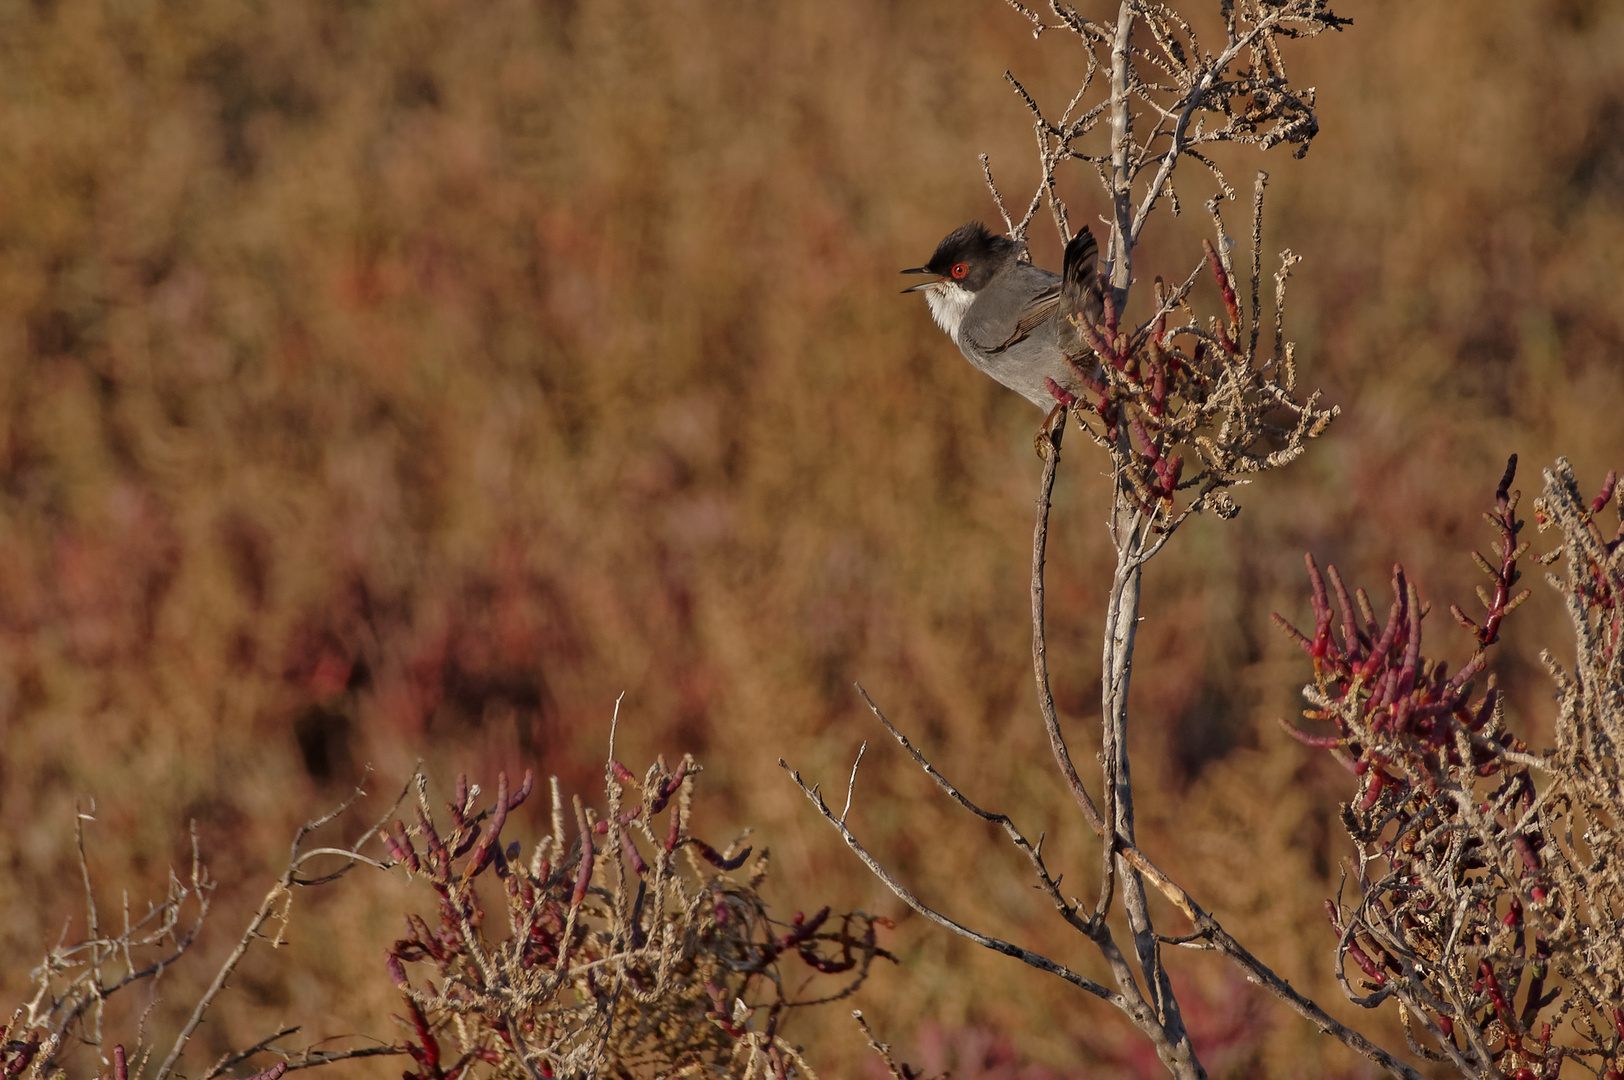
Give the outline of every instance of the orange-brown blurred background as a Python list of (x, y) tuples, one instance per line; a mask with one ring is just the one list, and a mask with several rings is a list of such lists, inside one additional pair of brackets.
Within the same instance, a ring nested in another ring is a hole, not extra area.
[[(1079, 70), (1074, 47), (989, 1), (747, 2), (41, 0), (0, 9), (0, 892), (9, 998), (80, 902), (71, 836), (75, 800), (96, 799), (87, 845), (104, 911), (159, 895), (193, 818), (222, 891), (204, 959), (220, 957), (283, 858), (293, 827), (343, 796), (370, 762), (375, 792), (393, 790), (420, 756), (439, 785), (534, 767), (591, 796), (620, 692), (620, 757), (699, 755), (701, 831), (723, 842), (745, 824), (776, 856), (769, 896), (784, 915), (828, 902), (902, 914), (791, 788), (778, 757), (839, 790), (859, 743), (878, 734), (850, 687), (857, 680), (974, 797), (1049, 835), (1050, 863), (1084, 892), (1098, 863), (1049, 768), (1030, 681), (1027, 593), (1036, 410), (969, 369), (896, 275), (967, 217), (992, 218), (977, 153), (1020, 201), (1035, 178), (1029, 120), (1001, 77), (1007, 67), (1058, 108)], [(1308, 673), (1266, 616), (1305, 617), (1304, 549), (1381, 593), (1396, 558), (1437, 602), (1469, 600), (1482, 509), (1509, 452), (1522, 454), (1525, 492), (1556, 453), (1570, 454), (1588, 486), (1624, 460), (1624, 5), (1596, 0), (1482, 0), (1467, 5), (1344, 4), (1354, 27), (1289, 49), (1297, 81), (1318, 87), (1322, 131), (1307, 157), (1239, 155), (1232, 181), (1271, 171), (1268, 247), (1300, 252), (1288, 319), (1304, 378), (1345, 413), (1300, 464), (1240, 492), (1237, 522), (1198, 522), (1149, 570), (1134, 694), (1141, 831), (1146, 847), (1282, 973), (1347, 1017), (1327, 970), (1333, 940), (1320, 913), (1347, 850), (1334, 815), (1349, 778), (1278, 731)], [(856, 1002), (904, 1055), (931, 1063), (958, 1046), (957, 1076), (1099, 1076), (1158, 1074), (1107, 1007), (905, 917), (890, 940), (901, 959)], [(196, 1056), (302, 1021), (308, 1035), (391, 1034), (382, 953), (414, 895), (376, 873), (298, 899), (289, 949), (250, 960)], [(1100, 975), (1087, 947), (1062, 932), (996, 835), (950, 811), (893, 747), (872, 745), (852, 812), (859, 834), (925, 896), (959, 917)], [(1062, 476), (1050, 553), (1050, 652), (1059, 703), (1083, 760), (1092, 760), (1105, 551), (1100, 470), (1074, 438)], [(1174, 957), (1193, 1029), (1216, 1075), (1365, 1075), (1363, 1067), (1205, 956)], [(1564, 648), (1556, 602), (1536, 588), (1496, 660), (1523, 730), (1539, 739), (1550, 719), (1537, 647)], [(1136, 270), (1181, 277), (1196, 260), (1208, 183), (1185, 174), (1186, 219), (1153, 224)], [(829, 1075), (859, 1075), (866, 1050), (840, 1005), (791, 1028)], [(1092, 179), (1067, 179), (1077, 221), (1099, 212)], [(1462, 660), (1466, 638), (1434, 615), (1434, 651)], [(164, 976), (176, 1002), (203, 976), (187, 968)], [(1037, 261), (1054, 266), (1059, 244), (1039, 221)], [(513, 833), (528, 840), (545, 815), (539, 799)]]

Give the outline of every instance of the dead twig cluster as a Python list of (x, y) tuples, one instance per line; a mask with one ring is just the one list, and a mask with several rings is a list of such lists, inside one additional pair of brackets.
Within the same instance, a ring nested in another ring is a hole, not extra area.
[[(995, 187), (993, 192), (1012, 236), (1021, 240), (1040, 206), (1047, 201), (1063, 241), (1071, 236), (1068, 209), (1055, 190), (1056, 169), (1068, 161), (1083, 162), (1096, 173), (1118, 217), (1108, 258), (1115, 261), (1136, 244), (1150, 215), (1165, 195), (1175, 215), (1182, 209), (1173, 183), (1178, 164), (1187, 157), (1200, 163), (1228, 199), (1235, 192), (1208, 151), (1220, 142), (1250, 145), (1265, 150), (1281, 144), (1295, 145), (1300, 158), (1318, 131), (1313, 88), (1295, 88), (1288, 79), (1281, 41), (1310, 37), (1351, 24), (1320, 0), (1224, 0), (1217, 6), (1223, 29), (1221, 41), (1204, 41), (1192, 22), (1171, 4), (1130, 0), (1120, 3), (1115, 21), (1092, 20), (1057, 0), (1047, 5), (1054, 22), (1016, 0), (1005, 1), (1032, 24), (1035, 38), (1048, 29), (1071, 34), (1082, 42), (1084, 68), (1076, 93), (1058, 117), (1046, 114), (1026, 88), (1009, 72), (1005, 76), (1033, 118), (1041, 178), (1019, 222), (1011, 219)], [(1134, 130), (1145, 117), (1153, 121), (1148, 131)], [(990, 162), (982, 156), (984, 171), (991, 187)], [(1112, 283), (1125, 289), (1128, 277)]]
[[(331, 882), (361, 863), (426, 880), (438, 898), (437, 918), (406, 915), (406, 934), (387, 950), (386, 971), (405, 999), (407, 1036), (399, 1043), (338, 1050), (286, 1050), (279, 1043), (300, 1030), (289, 1026), (222, 1058), (200, 1075), (213, 1080), (266, 1053), (280, 1059), (251, 1080), (277, 1080), (288, 1071), (373, 1055), (411, 1055), (411, 1080), (460, 1080), (475, 1064), (490, 1075), (516, 1078), (718, 1076), (780, 1080), (816, 1075), (780, 1026), (793, 1009), (845, 999), (865, 981), (875, 959), (892, 959), (876, 940), (887, 920), (862, 913), (798, 912), (786, 923), (771, 919), (758, 890), (767, 872), (767, 851), (718, 849), (689, 832), (693, 782), (701, 768), (687, 756), (672, 771), (660, 759), (639, 780), (610, 754), (602, 814), (573, 799), (573, 839), (556, 777), (553, 782), (552, 829), (520, 864), (520, 843), (503, 839), (503, 830), (534, 789), (533, 771), (513, 790), (501, 774), (492, 804), (479, 809), (480, 789), (460, 777), (447, 822), (437, 824), (424, 774), (417, 772), (381, 819), (348, 846), (303, 848), (307, 837), (352, 807), (355, 799), (298, 830), (288, 863), (153, 1070), (153, 1080), (179, 1076), (187, 1044), (255, 941), (281, 945), (297, 889)], [(36, 993), (10, 1017), (0, 1049), (0, 1068), (7, 1080), (66, 1080), (64, 1054), (79, 1044), (97, 1053), (97, 1075), (139, 1080), (158, 1057), (143, 1016), (129, 1055), (120, 1041), (104, 1056), (103, 1012), (109, 996), (160, 975), (198, 942), (215, 888), (199, 856), (194, 832), (192, 870), (186, 879), (172, 873), (167, 898), (136, 917), (126, 908), (117, 932), (101, 927), (80, 838), (88, 933), (84, 940), (55, 947), (35, 973)], [(398, 806), (415, 789), (417, 807), (412, 826), (395, 817)], [(388, 863), (370, 858), (361, 849), (380, 838), (391, 855)], [(487, 918), (489, 885), (507, 917)], [(789, 987), (790, 962), (814, 976)], [(307, 869), (318, 859), (330, 864), (318, 874)]]
[[(0, 1045), (0, 1067), (7, 1079), (52, 1080), (66, 1075), (64, 1058), (77, 1044), (89, 1047), (101, 1069), (111, 1064), (114, 1080), (128, 1080), (132, 1057), (138, 1079), (158, 1049), (146, 1037), (147, 1009), (132, 1037), (133, 1055), (119, 1042), (107, 1054), (104, 1017), (107, 999), (140, 984), (151, 984), (197, 945), (210, 911), (215, 884), (203, 863), (193, 827), (191, 869), (185, 878), (171, 871), (166, 898), (135, 915), (125, 893), (118, 927), (104, 927), (95, 899), (84, 842), (84, 824), (94, 816), (82, 811), (76, 823), (77, 850), (85, 894), (85, 937), (69, 942), (68, 928), (33, 973), (34, 995), (11, 1014)], [(351, 809), (364, 792), (358, 789), (350, 799), (330, 813), (301, 827), (291, 842), (287, 866), (263, 899), (152, 1074), (155, 1080), (175, 1075), (190, 1039), (255, 942), (267, 941), (273, 949), (282, 944), (290, 918), (296, 890), (332, 882), (360, 864), (384, 867), (360, 851), (375, 838), (394, 807), (349, 846), (302, 849), (307, 838)], [(405, 1052), (387, 1045), (345, 1050), (285, 1050), (275, 1043), (298, 1032), (298, 1027), (282, 1029), (243, 1051), (224, 1056), (203, 1074), (203, 1080), (213, 1080), (256, 1055), (267, 1052), (283, 1059), (253, 1079), (274, 1080), (287, 1070), (321, 1065), (352, 1058)], [(336, 860), (340, 864), (312, 877), (306, 869), (311, 862)]]

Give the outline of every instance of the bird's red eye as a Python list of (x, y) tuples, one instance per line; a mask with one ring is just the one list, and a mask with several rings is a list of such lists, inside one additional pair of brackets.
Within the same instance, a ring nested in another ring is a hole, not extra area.
[(962, 279), (966, 277), (969, 270), (969, 266), (967, 262), (961, 262), (954, 265), (951, 269), (950, 273), (952, 278), (957, 279)]

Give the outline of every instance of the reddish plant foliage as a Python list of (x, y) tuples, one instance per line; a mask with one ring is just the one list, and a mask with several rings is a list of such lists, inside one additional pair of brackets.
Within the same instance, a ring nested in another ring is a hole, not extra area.
[[(1492, 586), (1478, 591), (1486, 611), (1480, 623), (1451, 607), (1478, 647), (1458, 672), (1422, 653), (1424, 607), (1414, 584), (1395, 566), (1390, 616), (1379, 625), (1363, 589), (1350, 596), (1333, 566), (1323, 576), (1309, 556), (1315, 626), (1309, 637), (1277, 618), (1314, 662), (1308, 719), (1332, 724), (1333, 734), (1316, 736), (1285, 725), (1300, 742), (1332, 751), (1358, 778), (1358, 798), (1343, 807), (1343, 822), (1360, 850), (1352, 902), (1325, 902), (1338, 941), (1338, 976), (1350, 998), (1367, 1007), (1398, 998), (1414, 1050), (1473, 1076), (1556, 1077), (1569, 1056), (1612, 1077), (1624, 1052), (1620, 945), (1612, 928), (1620, 901), (1617, 753), (1621, 725), (1617, 598), (1624, 594), (1619, 552), (1624, 528), (1605, 541), (1592, 520), (1611, 499), (1616, 477), (1610, 472), (1597, 498), (1582, 500), (1565, 461), (1547, 474), (1537, 520), (1563, 532), (1564, 546), (1540, 561), (1568, 557), (1569, 583), (1563, 586), (1580, 649), (1575, 672), (1568, 676), (1546, 655), (1563, 693), (1556, 748), (1537, 757), (1506, 728), (1503, 704), (1492, 680), (1479, 696), (1472, 689), (1505, 618), (1529, 596), (1514, 590), (1529, 543), (1520, 539), (1512, 457), (1486, 518), (1498, 535), (1494, 558), (1473, 554)], [(1344, 966), (1350, 961), (1363, 976), (1356, 992)]]
[[(757, 890), (767, 870), (763, 851), (743, 882), (727, 875), (744, 867), (752, 849), (724, 852), (688, 832), (690, 788), (700, 767), (687, 757), (673, 771), (656, 762), (640, 781), (614, 758), (606, 766), (607, 807), (601, 818), (574, 799), (575, 839), (567, 842), (562, 803), (554, 781), (553, 834), (536, 846), (527, 864), (519, 862), (520, 844), (500, 839), (509, 814), (532, 793), (532, 774), (513, 792), (502, 774), (492, 806), (475, 812), (478, 791), (460, 777), (447, 829), (436, 825), (421, 784), (416, 826), (399, 821), (386, 842), (397, 864), (426, 880), (437, 896), (438, 921), (407, 915), (407, 934), (389, 949), (385, 965), (406, 1000), (415, 1069), (406, 1080), (458, 1080), (476, 1061), (491, 1065), (498, 1075), (525, 1078), (611, 1073), (620, 1076), (658, 1076), (697, 1068), (707, 1075), (806, 1074), (799, 1051), (777, 1033), (781, 1021), (791, 1009), (844, 998), (864, 982), (874, 959), (891, 957), (875, 940), (886, 920), (856, 912), (832, 919), (829, 907), (782, 925), (769, 918)], [(787, 989), (781, 965), (792, 958), (819, 975), (842, 975), (841, 985), (811, 999)], [(506, 937), (498, 939), (478, 888), (494, 876), (506, 900)], [(427, 965), (434, 980), (412, 981), (407, 966)], [(440, 1045), (451, 1030), (459, 1046), (452, 1057)], [(630, 785), (636, 803), (623, 803), (624, 785)], [(653, 819), (664, 813), (669, 822), (657, 831)]]

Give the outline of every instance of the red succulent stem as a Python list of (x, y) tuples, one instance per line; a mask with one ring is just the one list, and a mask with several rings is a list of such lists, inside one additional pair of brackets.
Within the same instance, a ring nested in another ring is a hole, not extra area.
[(1233, 335), (1238, 333), (1240, 322), (1239, 306), (1234, 287), (1217, 252), (1210, 241), (1203, 239), (1203, 247), (1211, 269), (1220, 291), (1228, 317), (1228, 326), (1219, 328), (1220, 340), (1226, 352), (1235, 355), (1238, 351)]
[(1127, 366), (1127, 358), (1117, 352), (1110, 342), (1114, 340), (1114, 327), (1107, 327), (1107, 334), (1104, 338), (1085, 320), (1076, 323), (1093, 352), (1118, 371), (1124, 371)]
[(492, 850), (498, 839), (508, 813), (509, 801), (508, 781), (505, 771), (499, 773), (496, 800), (492, 817), (480, 841), (473, 849), (464, 872), (464, 878), (470, 878), (483, 871), (490, 861)]
[(580, 861), (576, 879), (569, 906), (574, 909), (582, 902), (590, 885), (595, 857), (591, 837), (592, 831), (586, 820), (584, 809), (577, 803), (577, 821), (580, 838)]
[(1617, 482), (1617, 471), (1610, 470), (1606, 475), (1602, 489), (1591, 503), (1590, 510), (1592, 515), (1600, 512), (1612, 498)]

